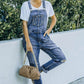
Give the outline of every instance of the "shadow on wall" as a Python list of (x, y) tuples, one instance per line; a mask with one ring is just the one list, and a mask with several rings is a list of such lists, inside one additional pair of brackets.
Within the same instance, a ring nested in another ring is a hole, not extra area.
[(82, 77), (78, 79), (68, 84), (84, 84), (84, 77)]

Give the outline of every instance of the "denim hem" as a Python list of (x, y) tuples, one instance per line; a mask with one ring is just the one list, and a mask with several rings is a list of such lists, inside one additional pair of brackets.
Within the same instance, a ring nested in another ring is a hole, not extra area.
[(43, 72), (47, 73), (49, 71), (47, 70), (42, 66), (40, 69), (40, 71), (43, 70)]

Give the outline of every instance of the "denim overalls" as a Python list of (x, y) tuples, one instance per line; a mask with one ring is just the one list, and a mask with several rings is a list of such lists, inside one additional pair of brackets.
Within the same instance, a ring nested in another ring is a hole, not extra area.
[[(45, 0), (42, 0), (42, 3), (43, 9), (37, 10), (39, 9), (32, 10), (32, 9), (31, 5), (30, 0), (28, 1), (28, 5), (30, 9), (30, 15), (27, 26), (28, 26), (28, 28), (29, 38), (33, 48), (34, 53), (36, 57), (37, 62), (39, 69), (40, 72), (42, 70), (46, 73), (50, 70), (63, 63), (65, 62), (62, 60), (66, 60), (65, 56), (61, 49), (59, 48), (61, 47), (57, 47), (57, 45), (53, 42), (48, 34), (47, 34), (44, 36), (43, 36), (45, 32), (47, 29), (47, 13), (45, 7)], [(52, 59), (46, 63), (41, 66), (40, 67), (39, 57), (40, 49), (41, 49), (51, 57)], [(28, 51), (27, 55), (29, 62), (31, 66), (36, 66), (35, 63), (33, 56), (31, 52), (32, 51)], [(23, 39), (22, 41), (24, 50), (26, 51), (26, 43), (24, 35), (23, 34)], [(41, 75), (39, 80), (34, 80), (34, 84), (42, 84), (42, 82)]]

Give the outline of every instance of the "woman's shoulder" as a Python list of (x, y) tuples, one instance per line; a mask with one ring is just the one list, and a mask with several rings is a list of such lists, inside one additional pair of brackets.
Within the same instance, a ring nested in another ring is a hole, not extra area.
[(22, 4), (22, 6), (27, 6), (28, 2), (29, 1), (24, 1)]
[(47, 5), (51, 5), (51, 2), (46, 0), (45, 1), (46, 6)]
[(45, 0), (45, 4), (46, 3), (50, 4), (52, 2)]
[(28, 1), (24, 1), (22, 4), (21, 8), (26, 8), (24, 7), (28, 8)]
[(25, 1), (21, 4), (25, 5), (28, 4), (28, 1)]
[(46, 4), (47, 3), (50, 3), (50, 1), (44, 0)]

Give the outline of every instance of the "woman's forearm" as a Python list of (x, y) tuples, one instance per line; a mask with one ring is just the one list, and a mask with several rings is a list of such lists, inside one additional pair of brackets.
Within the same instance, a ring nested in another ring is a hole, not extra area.
[(28, 30), (27, 26), (27, 22), (25, 21), (23, 21), (23, 32), (25, 37), (26, 43), (29, 43), (30, 42)]
[(52, 19), (49, 29), (50, 33), (51, 31), (55, 25), (57, 20), (56, 16), (54, 15), (50, 18)]

